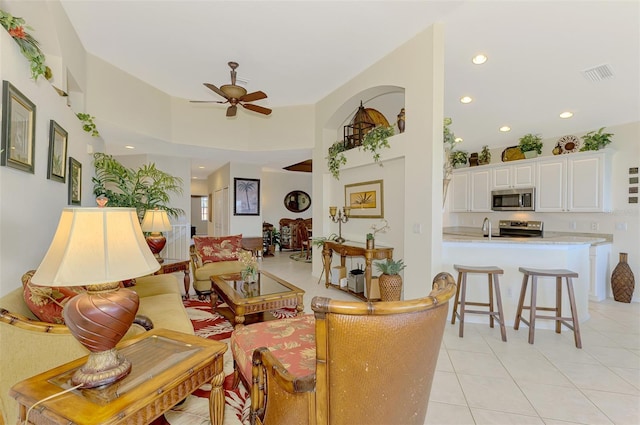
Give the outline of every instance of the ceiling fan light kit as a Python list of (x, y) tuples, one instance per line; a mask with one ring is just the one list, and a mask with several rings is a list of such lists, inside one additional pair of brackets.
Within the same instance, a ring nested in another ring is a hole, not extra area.
[(272, 110), (268, 108), (252, 104), (245, 102), (252, 102), (258, 100), (266, 99), (267, 95), (263, 91), (258, 91), (250, 93), (243, 87), (236, 84), (237, 75), (235, 69), (239, 66), (237, 62), (229, 62), (228, 64), (231, 69), (231, 84), (222, 85), (220, 88), (210, 83), (204, 83), (205, 86), (220, 96), (226, 99), (225, 101), (190, 101), (193, 103), (228, 103), (231, 105), (227, 108), (226, 117), (232, 117), (236, 116), (237, 110), (237, 105), (240, 105), (246, 109), (266, 115), (270, 115)]

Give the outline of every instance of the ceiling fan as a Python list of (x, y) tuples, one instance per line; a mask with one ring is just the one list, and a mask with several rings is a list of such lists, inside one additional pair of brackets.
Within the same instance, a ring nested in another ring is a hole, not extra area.
[(237, 112), (237, 105), (239, 104), (245, 108), (262, 114), (269, 115), (272, 111), (271, 109), (245, 102), (250, 102), (267, 98), (265, 92), (259, 91), (248, 93), (246, 89), (240, 86), (236, 85), (236, 73), (235, 69), (239, 66), (237, 62), (227, 62), (231, 69), (231, 85), (223, 85), (219, 88), (212, 84), (208, 83), (203, 83), (207, 88), (226, 99), (225, 101), (190, 101), (193, 103), (229, 103), (230, 105), (227, 109), (226, 116), (231, 117), (235, 116)]

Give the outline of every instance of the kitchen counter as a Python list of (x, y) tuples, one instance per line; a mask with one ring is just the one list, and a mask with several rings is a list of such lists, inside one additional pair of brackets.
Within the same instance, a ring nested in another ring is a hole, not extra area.
[[(591, 275), (590, 250), (594, 250), (598, 245), (611, 243), (610, 235), (554, 232), (545, 232), (544, 237), (484, 237), (480, 228), (448, 228), (443, 230), (443, 270), (454, 274), (453, 264), (473, 266), (496, 266), (503, 269), (504, 273), (500, 278), (501, 292), (506, 325), (513, 325), (522, 282), (522, 274), (518, 269), (524, 267), (547, 269), (569, 269), (578, 273), (579, 277), (573, 280), (579, 322), (589, 319), (589, 297), (593, 291)], [(488, 302), (487, 290), (486, 275), (470, 274), (468, 278), (467, 299), (479, 302)], [(555, 306), (555, 280), (551, 278), (539, 278), (537, 298), (539, 306)], [(482, 323), (488, 322), (485, 316), (470, 315), (465, 320)], [(552, 329), (555, 324), (551, 321), (540, 320), (535, 327)], [(565, 285), (563, 285), (563, 311), (569, 311)], [(525, 298), (528, 305), (530, 287)]]

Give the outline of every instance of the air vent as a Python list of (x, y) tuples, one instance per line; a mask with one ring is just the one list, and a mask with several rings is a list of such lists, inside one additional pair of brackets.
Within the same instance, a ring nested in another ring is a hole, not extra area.
[(587, 69), (582, 71), (582, 73), (587, 80), (595, 82), (611, 78), (613, 77), (613, 72), (609, 64), (605, 64), (593, 68)]

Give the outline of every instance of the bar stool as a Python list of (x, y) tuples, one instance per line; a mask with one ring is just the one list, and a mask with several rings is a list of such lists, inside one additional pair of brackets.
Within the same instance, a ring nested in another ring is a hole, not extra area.
[[(562, 269), (536, 269), (521, 267), (518, 270), (524, 274), (514, 325), (514, 329), (518, 331), (520, 320), (529, 327), (528, 342), (533, 345), (534, 341), (535, 319), (546, 319), (555, 321), (555, 333), (561, 333), (561, 325), (564, 325), (574, 332), (574, 337), (576, 348), (582, 348), (577, 312), (573, 287), (572, 278), (578, 278), (578, 273), (570, 270)], [(537, 285), (537, 277), (555, 277), (556, 283), (556, 307), (538, 307), (536, 303)], [(567, 290), (572, 317), (562, 317), (562, 280), (563, 276), (566, 280)], [(529, 276), (531, 276), (531, 293), (530, 306), (523, 306)], [(522, 309), (530, 309), (529, 322), (522, 317)], [(537, 315), (538, 310), (555, 312), (555, 316), (543, 315)], [(567, 321), (571, 320), (571, 324)]]
[[(458, 282), (455, 301), (452, 315), (451, 324), (455, 324), (456, 315), (460, 319), (459, 330), (459, 337), (463, 337), (464, 317), (465, 313), (480, 314), (487, 314), (490, 318), (490, 327), (494, 328), (494, 319), (500, 324), (501, 336), (503, 341), (507, 341), (499, 282), (498, 276), (504, 273), (503, 269), (493, 266), (466, 266), (454, 264), (454, 268), (458, 273)], [(488, 278), (489, 303), (471, 302), (466, 302), (467, 273), (480, 274), (487, 274)], [(470, 310), (466, 308), (467, 305), (489, 307), (489, 311), (479, 310)], [(495, 295), (497, 306), (497, 311), (494, 311), (493, 290), (495, 281)], [(460, 304), (460, 313), (458, 313), (458, 304)]]

